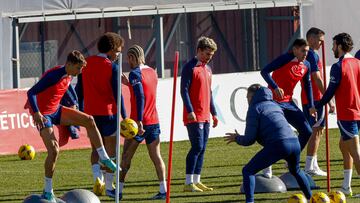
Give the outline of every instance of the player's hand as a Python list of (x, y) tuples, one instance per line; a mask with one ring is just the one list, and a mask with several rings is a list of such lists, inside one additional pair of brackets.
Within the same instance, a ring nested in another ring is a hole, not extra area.
[(232, 142), (236, 142), (236, 137), (239, 136), (239, 135), (236, 129), (235, 128), (235, 133), (227, 133), (224, 135), (228, 135), (224, 137), (224, 141), (228, 143), (226, 144), (230, 144)]
[(122, 72), (121, 79), (121, 83), (125, 85), (129, 85), (130, 83), (128, 77), (123, 73)]
[(47, 120), (40, 112), (36, 112), (35, 114), (34, 112), (33, 118), (35, 126), (40, 130), (41, 129), (45, 127), (45, 124), (44, 124)]
[(189, 114), (188, 112), (187, 119), (190, 121), (197, 121), (196, 116), (194, 112), (190, 112)]
[(145, 130), (144, 130), (142, 121), (137, 121), (138, 129), (138, 135), (142, 136), (145, 132)]
[(218, 119), (217, 116), (214, 116), (212, 117), (213, 121), (213, 127), (212, 125), (213, 128), (217, 127), (218, 123)]
[(279, 87), (274, 90), (275, 94), (276, 97), (280, 99), (283, 99), (284, 95), (284, 92), (282, 88)]
[(329, 113), (335, 113), (335, 106), (333, 101), (331, 100), (330, 99), (329, 106)]
[(310, 115), (316, 118), (316, 115), (317, 111), (315, 107), (311, 107), (309, 110)]

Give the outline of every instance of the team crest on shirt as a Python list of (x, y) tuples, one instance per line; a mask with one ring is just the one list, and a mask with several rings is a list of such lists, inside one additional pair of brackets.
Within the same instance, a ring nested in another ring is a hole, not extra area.
[(298, 77), (302, 77), (304, 75), (305, 71), (306, 70), (299, 65), (294, 65), (290, 68), (292, 69), (290, 69), (292, 74)]

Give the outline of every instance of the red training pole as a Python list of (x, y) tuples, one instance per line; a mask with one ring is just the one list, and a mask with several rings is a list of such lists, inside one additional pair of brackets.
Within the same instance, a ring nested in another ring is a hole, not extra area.
[[(330, 182), (330, 156), (329, 143), (328, 124), (328, 106), (326, 103), (325, 108), (325, 121), (326, 145), (326, 152), (327, 170), (327, 190), (329, 193), (331, 189)], [(323, 71), (323, 75), (324, 89), (326, 90), (327, 81), (326, 78), (326, 70), (325, 51), (325, 44), (323, 40), (322, 42), (322, 59)]]
[(167, 182), (167, 186), (166, 203), (170, 203), (170, 190), (171, 181), (172, 161), (172, 154), (173, 142), (174, 122), (175, 111), (176, 93), (176, 89), (178, 68), (179, 58), (179, 52), (177, 51), (176, 50), (175, 55), (174, 71), (173, 90), (172, 106), (171, 123), (170, 136), (169, 149), (168, 168)]

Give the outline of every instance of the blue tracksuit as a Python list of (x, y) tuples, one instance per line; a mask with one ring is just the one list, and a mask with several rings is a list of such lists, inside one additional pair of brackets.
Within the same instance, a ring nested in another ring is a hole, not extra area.
[(307, 199), (310, 199), (312, 193), (308, 182), (303, 171), (301, 171), (299, 165), (301, 148), (298, 140), (287, 121), (282, 110), (277, 103), (272, 100), (272, 92), (267, 87), (262, 87), (254, 94), (247, 113), (245, 135), (236, 137), (236, 142), (240, 145), (247, 146), (252, 145), (256, 141), (265, 147), (257, 153), (242, 170), (243, 176), (243, 185), (246, 196), (246, 202), (254, 202), (255, 174), (261, 170), (275, 163), (281, 159), (285, 159), (288, 163), (288, 167), (290, 172), (296, 179), (300, 187)]

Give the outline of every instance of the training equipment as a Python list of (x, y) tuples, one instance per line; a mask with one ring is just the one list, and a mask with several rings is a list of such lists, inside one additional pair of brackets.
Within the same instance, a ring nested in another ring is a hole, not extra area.
[(121, 131), (120, 132), (123, 137), (127, 139), (131, 139), (137, 135), (138, 131), (138, 127), (137, 123), (133, 120), (129, 118), (125, 118), (127, 119), (122, 120), (120, 124)]
[(310, 203), (330, 203), (330, 199), (329, 198), (325, 193), (321, 192), (316, 192), (318, 193), (314, 193), (311, 198), (310, 201)]
[(299, 194), (294, 194), (290, 196), (287, 202), (288, 203), (307, 203), (307, 199), (303, 196), (305, 195)]
[(63, 200), (67, 203), (100, 203), (100, 201), (97, 196), (93, 193), (87, 190), (81, 189), (74, 189), (64, 194), (61, 198)]
[(18, 151), (18, 155), (20, 159), (25, 160), (31, 160), (35, 158), (35, 150), (31, 145), (25, 144), (21, 146), (20, 147)]
[[(34, 195), (30, 195), (25, 198), (23, 202), (24, 203), (51, 203), (51, 202), (45, 199), (41, 198), (41, 195), (33, 194)], [(66, 203), (63, 200), (56, 198), (56, 202), (59, 203)]]
[[(300, 189), (300, 188), (295, 178), (290, 172), (287, 172), (280, 176), (280, 178), (286, 186), (287, 190), (295, 190)], [(310, 175), (306, 173), (305, 174), (305, 175), (310, 185), (311, 189), (319, 189), (320, 187), (316, 185), (314, 181)]]
[[(258, 174), (256, 175), (255, 176), (255, 183), (256, 181), (255, 188), (255, 193), (270, 193), (279, 192), (283, 193), (287, 191), (286, 186), (282, 180), (276, 176), (273, 175), (271, 178), (266, 177), (262, 174)], [(245, 193), (242, 185), (241, 184), (240, 193)]]
[(333, 203), (346, 203), (346, 198), (343, 192), (339, 191), (331, 191), (328, 195), (329, 199), (330, 197), (330, 202)]

